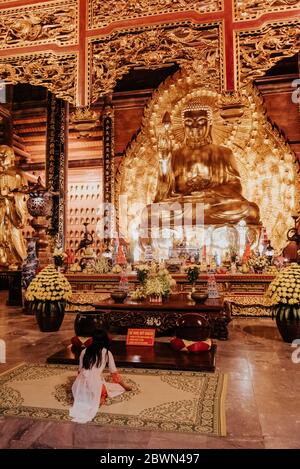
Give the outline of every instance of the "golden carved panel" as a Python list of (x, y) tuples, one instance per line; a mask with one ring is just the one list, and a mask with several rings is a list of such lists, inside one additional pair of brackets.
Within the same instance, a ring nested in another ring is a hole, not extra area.
[(131, 33), (117, 33), (104, 40), (90, 43), (90, 60), (91, 74), (89, 78), (91, 91), (91, 101), (95, 102), (100, 96), (112, 92), (118, 80), (133, 67), (143, 67), (149, 69), (155, 69), (160, 67), (164, 64), (178, 63), (185, 70), (196, 74), (201, 83), (208, 83), (217, 89), (222, 89), (222, 73), (220, 45), (222, 41), (220, 25), (216, 24), (209, 27), (190, 25), (185, 25), (161, 28)]
[(66, 1), (58, 1), (32, 5), (16, 8), (1, 10), (0, 21), (0, 45), (1, 49), (5, 49), (15, 47), (23, 47), (40, 44), (55, 43), (61, 46), (73, 44), (77, 42), (78, 34), (78, 5), (77, 0), (68, 0)]
[(269, 69), (284, 57), (291, 56), (299, 51), (300, 46), (299, 23), (297, 20), (286, 23), (276, 23), (268, 24), (259, 29), (236, 32), (238, 59), (237, 57), (238, 69), (238, 82), (241, 87), (249, 83), (254, 79), (260, 76), (264, 75), (265, 71)]
[(160, 14), (180, 12), (183, 11), (194, 11), (200, 13), (205, 13), (218, 11), (222, 10), (223, 0), (134, 0), (105, 0), (89, 0), (89, 28), (94, 28), (101, 27), (116, 21), (137, 18), (142, 18)]
[(160, 136), (164, 134), (163, 121), (165, 113), (169, 113), (172, 126), (169, 132), (173, 149), (178, 148), (182, 139), (182, 112), (190, 100), (202, 101), (203, 106), (209, 106), (212, 110), (212, 143), (229, 148), (234, 155), (241, 180), (243, 195), (246, 199), (257, 204), (260, 210), (261, 220), (275, 249), (281, 249), (286, 243), (286, 231), (294, 225), (292, 215), (299, 206), (299, 189), (296, 174), (298, 167), (295, 163), (295, 156), (281, 135), (272, 126), (266, 117), (263, 101), (256, 89), (249, 86), (238, 93), (233, 94), (221, 93), (212, 88), (206, 87), (199, 83), (197, 77), (180, 71), (162, 84), (154, 94), (145, 111), (140, 132), (126, 152), (117, 182), (116, 191), (116, 207), (122, 199), (122, 215), (127, 212), (127, 218), (122, 216), (122, 222), (127, 224), (120, 227), (120, 233), (127, 233), (129, 240), (135, 234), (140, 222), (141, 211), (147, 205), (153, 203), (156, 191), (159, 171), (159, 146)]
[(299, 0), (238, 0), (234, 0), (235, 18), (239, 20), (255, 19), (266, 13), (272, 12), (283, 11), (287, 11), (300, 8), (300, 4)]
[(77, 83), (76, 79), (77, 73), (77, 55), (73, 54), (60, 54), (47, 53), (43, 54), (24, 54), (11, 57), (4, 57), (0, 58), (0, 79), (10, 84), (25, 83), (29, 83), (32, 85), (39, 85), (45, 87), (55, 94), (57, 98), (61, 98), (69, 102), (74, 103), (76, 94)]

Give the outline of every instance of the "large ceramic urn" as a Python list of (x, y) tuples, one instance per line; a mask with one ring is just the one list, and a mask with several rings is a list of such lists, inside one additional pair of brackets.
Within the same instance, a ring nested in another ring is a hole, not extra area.
[(29, 196), (27, 202), (27, 206), (29, 214), (33, 217), (47, 217), (51, 215), (52, 205), (52, 196), (50, 192), (41, 184), (41, 180), (42, 179), (38, 178), (37, 184), (30, 189)]

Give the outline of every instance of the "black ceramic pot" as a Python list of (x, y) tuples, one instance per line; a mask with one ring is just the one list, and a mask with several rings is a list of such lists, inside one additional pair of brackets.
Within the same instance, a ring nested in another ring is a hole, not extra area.
[(300, 320), (294, 319), (284, 319), (286, 318), (280, 319), (278, 314), (276, 317), (276, 323), (280, 334), (283, 340), (288, 343), (292, 343), (294, 339), (300, 339)]
[(59, 306), (58, 301), (46, 301), (42, 302), (34, 302), (32, 309), (35, 315), (39, 328), (41, 332), (54, 332), (58, 331), (62, 323), (64, 318), (65, 307), (61, 302)]

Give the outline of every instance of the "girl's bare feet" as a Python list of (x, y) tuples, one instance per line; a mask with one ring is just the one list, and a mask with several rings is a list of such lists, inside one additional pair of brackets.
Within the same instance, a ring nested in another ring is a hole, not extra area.
[(127, 391), (131, 391), (132, 390), (132, 386), (130, 386), (130, 385), (123, 382), (120, 383), (123, 388)]

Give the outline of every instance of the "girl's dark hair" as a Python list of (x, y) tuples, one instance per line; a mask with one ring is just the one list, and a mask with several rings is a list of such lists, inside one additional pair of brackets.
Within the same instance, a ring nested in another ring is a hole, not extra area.
[(110, 341), (107, 332), (103, 329), (98, 329), (94, 331), (92, 338), (93, 340), (92, 344), (87, 347), (85, 353), (83, 357), (83, 368), (87, 369), (91, 369), (95, 363), (98, 368), (100, 366), (102, 357), (102, 349), (105, 348), (108, 352), (110, 345)]

